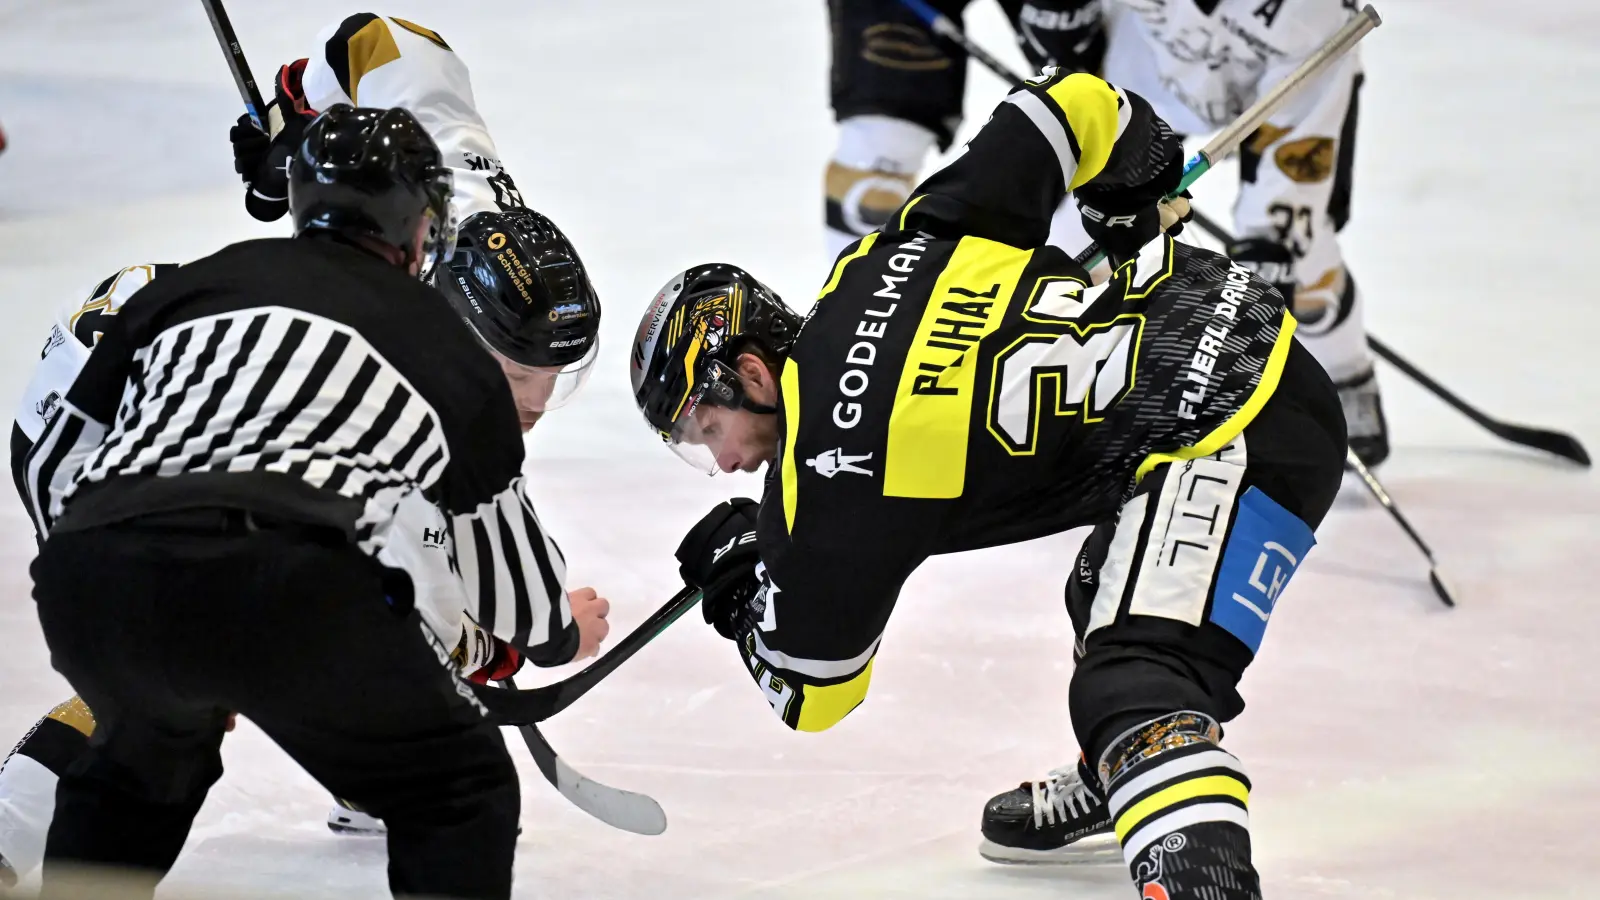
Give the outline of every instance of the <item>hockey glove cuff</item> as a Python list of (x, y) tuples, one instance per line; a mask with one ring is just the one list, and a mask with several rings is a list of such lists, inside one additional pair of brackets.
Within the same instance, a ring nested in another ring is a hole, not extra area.
[(755, 569), (760, 562), (756, 538), (758, 502), (744, 498), (736, 498), (719, 504), (697, 523), (681, 543), (675, 555), (680, 564), (680, 574), (686, 583), (700, 589), (703, 595), (701, 606), (706, 621), (725, 638), (736, 639), (742, 623), (749, 619), (749, 605), (761, 585)]
[(1110, 258), (1114, 267), (1137, 255), (1138, 251), (1164, 231), (1175, 236), (1192, 214), (1186, 202), (1167, 204), (1162, 199), (1177, 188), (1182, 176), (1183, 162), (1181, 152), (1175, 152), (1157, 175), (1149, 181), (1138, 185), (1102, 185), (1092, 181), (1075, 190), (1084, 230)]
[(263, 113), (269, 122), (281, 118), (281, 129), (270, 136), (255, 125), (247, 115), (241, 116), (230, 130), (230, 140), (233, 146), (235, 170), (246, 184), (246, 209), (255, 218), (262, 221), (274, 221), (287, 213), (287, 165), (290, 157), (300, 145), (305, 125), (316, 115), (307, 104), (301, 81), (306, 59), (280, 68), (277, 76), (275, 97)]
[(1252, 270), (1261, 279), (1268, 282), (1282, 294), (1286, 304), (1292, 309), (1296, 290), (1296, 279), (1293, 253), (1283, 245), (1265, 237), (1248, 237), (1231, 242), (1226, 250), (1228, 256), (1241, 265)]

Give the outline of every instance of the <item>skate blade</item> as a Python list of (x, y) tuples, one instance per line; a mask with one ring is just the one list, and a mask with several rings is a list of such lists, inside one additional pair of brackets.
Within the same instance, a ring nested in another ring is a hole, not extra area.
[(1064, 847), (1053, 850), (1043, 851), (1002, 846), (985, 838), (980, 844), (978, 854), (988, 861), (1005, 865), (1122, 865), (1124, 861), (1120, 845), (1113, 834), (1098, 834), (1088, 836)]

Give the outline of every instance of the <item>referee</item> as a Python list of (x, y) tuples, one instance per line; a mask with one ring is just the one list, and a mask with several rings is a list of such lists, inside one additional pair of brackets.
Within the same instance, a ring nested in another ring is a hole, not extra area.
[(417, 491), (445, 511), (467, 611), (482, 597), (515, 609), (526, 657), (547, 666), (571, 660), (580, 639), (561, 583), (564, 563), (522, 493), (520, 422), (505, 378), (450, 306), (424, 279), (451, 253), (450, 176), (434, 143), (409, 112), (337, 106), (311, 123), (289, 169), (295, 238), (242, 242), (161, 277), (114, 318), (28, 458), (27, 476), (43, 547), (32, 568), (40, 620), (54, 663), (98, 716), (90, 751), (62, 775), (46, 850), (43, 898), (72, 896), (65, 864), (133, 868), (147, 896), (174, 862), (209, 788), (222, 773), (219, 750), (229, 710), (250, 718), (325, 787), (387, 821), (390, 888), (398, 895), (509, 898), (519, 807), (517, 779), (502, 739), (411, 607), (410, 579), (377, 563), (402, 499)]

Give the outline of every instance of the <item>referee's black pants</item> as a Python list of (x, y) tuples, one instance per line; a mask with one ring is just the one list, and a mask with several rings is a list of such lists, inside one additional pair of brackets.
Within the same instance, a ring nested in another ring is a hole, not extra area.
[[(190, 527), (205, 516), (198, 511), (53, 534), (32, 566), (38, 611), (54, 664), (95, 712), (98, 724), (88, 754), (61, 777), (46, 852), (43, 898), (68, 896), (68, 863), (141, 869), (148, 889), (172, 867), (209, 788), (223, 773), (219, 751), (229, 710), (254, 722), (327, 789), (382, 818), (388, 827), (389, 883), (395, 894), (475, 898), (509, 898), (520, 804), (517, 777), (500, 733), (455, 691), (455, 680), (422, 636), (419, 616), (399, 616), (387, 605), (378, 567), (353, 547), (292, 528)], [(240, 514), (208, 511), (237, 526)]]

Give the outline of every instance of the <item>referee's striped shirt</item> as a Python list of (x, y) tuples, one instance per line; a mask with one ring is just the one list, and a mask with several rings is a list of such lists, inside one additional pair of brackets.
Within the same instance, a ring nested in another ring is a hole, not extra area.
[(82, 528), (152, 512), (211, 506), (239, 507), (344, 530), (362, 551), (376, 556), (390, 538), (401, 499), (418, 490), (444, 510), (465, 609), (481, 626), (549, 665), (570, 658), (577, 642), (563, 585), (565, 562), (524, 496), (520, 431), (504, 377), (436, 292), (362, 252), (324, 239), (249, 241), (161, 277), (118, 312), (27, 457), (25, 482), (38, 531)]

